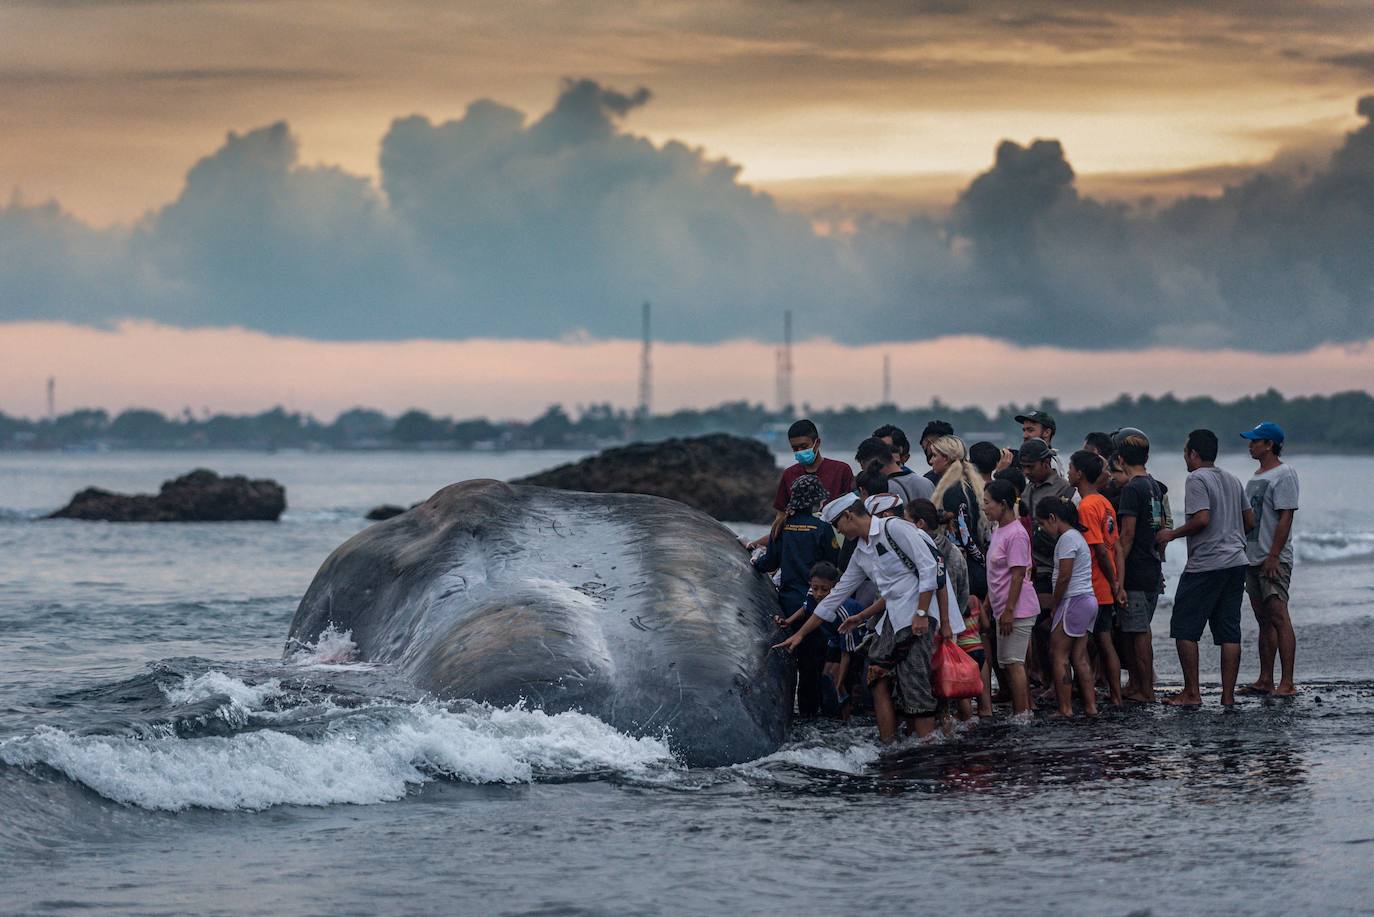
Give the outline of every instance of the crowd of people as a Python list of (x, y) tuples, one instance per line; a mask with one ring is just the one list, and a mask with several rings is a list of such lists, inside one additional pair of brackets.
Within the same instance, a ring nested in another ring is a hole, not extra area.
[[(1186, 541), (1186, 565), (1175, 586), (1169, 632), (1177, 647), (1184, 685), (1163, 704), (1199, 707), (1199, 643), (1206, 628), (1221, 652), (1221, 704), (1234, 705), (1240, 666), (1242, 599), (1247, 594), (1259, 628), (1259, 674), (1240, 694), (1293, 696), (1296, 643), (1288, 607), (1299, 477), (1282, 459), (1284, 431), (1268, 421), (1240, 434), (1258, 467), (1246, 483), (1216, 465), (1219, 439), (1211, 430), (1194, 430), (1182, 447), (1187, 476), (1180, 524), (1176, 525), (1168, 489), (1148, 472), (1152, 445), (1144, 431), (1130, 427), (1090, 435), (1065, 459), (1055, 445), (1056, 420), (1044, 411), (1019, 415), (1023, 440), (1014, 450), (981, 440), (967, 446), (946, 421), (929, 422), (917, 442), (930, 469), (922, 475), (908, 466), (913, 448), (905, 432), (886, 424), (856, 446), (853, 465), (822, 454), (822, 434), (810, 420), (797, 420), (787, 432), (796, 463), (784, 469), (774, 502), (776, 517), (767, 534), (747, 544), (759, 569), (775, 575), (780, 603), (774, 623), (787, 635), (774, 648), (796, 654), (798, 716), (848, 716), (858, 703), (871, 704), (881, 739), (930, 734), (942, 717), (989, 717), (999, 702), (1021, 717), (1046, 704), (1052, 716), (1097, 716), (1101, 699), (1111, 706), (1157, 703), (1152, 639), (1155, 611), (1166, 586), (1163, 561), (1172, 541)], [(955, 699), (936, 697), (932, 657), (942, 641), (951, 641), (977, 664), (982, 676), (981, 696)]]

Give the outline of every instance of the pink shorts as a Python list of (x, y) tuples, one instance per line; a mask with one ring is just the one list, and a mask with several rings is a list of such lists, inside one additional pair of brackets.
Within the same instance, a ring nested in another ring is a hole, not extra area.
[(1052, 629), (1062, 624), (1064, 632), (1071, 637), (1082, 637), (1093, 630), (1098, 613), (1098, 604), (1094, 594), (1083, 594), (1064, 598), (1055, 609), (1052, 621)]

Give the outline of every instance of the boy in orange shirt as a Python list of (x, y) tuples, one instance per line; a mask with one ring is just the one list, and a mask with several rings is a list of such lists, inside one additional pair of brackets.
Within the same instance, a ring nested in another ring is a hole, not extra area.
[(1092, 554), (1092, 580), (1099, 611), (1094, 630), (1098, 646), (1100, 663), (1107, 683), (1110, 703), (1119, 707), (1122, 703), (1120, 680), (1120, 664), (1113, 641), (1115, 601), (1113, 585), (1116, 580), (1116, 547), (1119, 536), (1116, 514), (1109, 500), (1099, 492), (1098, 482), (1102, 480), (1104, 460), (1094, 453), (1085, 450), (1076, 452), (1070, 458), (1067, 480), (1079, 494), (1078, 514), (1080, 522), (1085, 527), (1083, 534)]

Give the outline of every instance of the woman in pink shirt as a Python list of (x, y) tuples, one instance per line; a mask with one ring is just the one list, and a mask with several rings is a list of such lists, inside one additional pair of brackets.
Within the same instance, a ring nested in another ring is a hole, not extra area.
[(997, 622), (997, 660), (1006, 672), (1012, 699), (1013, 714), (1028, 713), (1030, 709), (1029, 688), (1024, 664), (1028, 645), (1040, 608), (1033, 589), (1023, 587), (1031, 562), (1031, 542), (1024, 526), (1019, 524), (1016, 489), (1009, 481), (995, 480), (985, 487), (982, 506), (989, 522), (995, 525), (987, 553), (988, 596), (991, 613)]

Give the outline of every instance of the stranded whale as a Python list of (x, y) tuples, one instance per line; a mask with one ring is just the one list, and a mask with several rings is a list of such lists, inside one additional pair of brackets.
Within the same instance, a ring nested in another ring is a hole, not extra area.
[(373, 525), (343, 544), (325, 561), (301, 602), (291, 626), (289, 646), (316, 639), (328, 627), (350, 632), (363, 660), (395, 664), (420, 686), (444, 698), (469, 698), (503, 706), (521, 701), (550, 712), (578, 709), (633, 735), (664, 735), (687, 764), (713, 766), (750, 760), (775, 751), (784, 736), (793, 699), (785, 687), (788, 661), (770, 650), (777, 596), (768, 580), (754, 569), (732, 533), (709, 516), (670, 500), (650, 496), (588, 494), (473, 480), (448, 487), (401, 516)]

